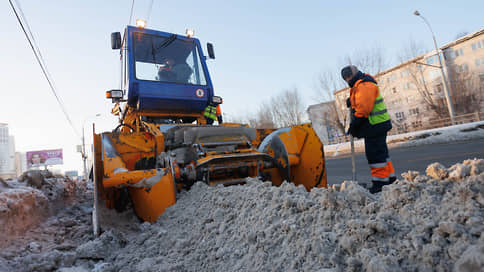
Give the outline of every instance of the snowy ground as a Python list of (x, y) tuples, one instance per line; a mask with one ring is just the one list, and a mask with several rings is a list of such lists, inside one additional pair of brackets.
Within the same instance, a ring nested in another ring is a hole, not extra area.
[[(429, 165), (425, 174), (409, 170), (394, 184), (384, 187), (382, 193), (373, 195), (360, 186), (347, 181), (327, 189), (314, 189), (310, 192), (290, 184), (275, 187), (257, 180), (250, 180), (245, 186), (209, 187), (199, 182), (189, 191), (178, 194), (176, 204), (171, 207), (153, 224), (139, 222), (131, 209), (121, 214), (108, 210), (102, 210), (103, 232), (100, 237), (93, 237), (91, 217), (93, 192), (86, 184), (38, 172), (23, 176), (20, 181), (0, 182), (0, 271), (61, 271), (65, 272), (100, 271), (484, 271), (484, 159), (465, 160), (448, 168), (438, 163)], [(388, 137), (389, 146), (405, 146), (484, 138), (484, 122), (476, 123)], [(349, 152), (349, 145), (325, 146), (326, 156), (336, 156)], [(363, 151), (362, 140), (355, 143)]]
[[(477, 122), (453, 126), (428, 130), (414, 132), (403, 134), (388, 136), (387, 141), (389, 148), (402, 147), (406, 147), (422, 145), (432, 144), (453, 142), (484, 138), (484, 121)], [(324, 146), (325, 155), (329, 158), (344, 155), (351, 154), (351, 147), (349, 142)], [(364, 143), (362, 139), (360, 140), (355, 140), (354, 144), (356, 152), (360, 153), (364, 152)]]
[(280, 188), (253, 179), (245, 186), (210, 187), (198, 182), (190, 191), (178, 194), (177, 203), (168, 209), (154, 224), (140, 223), (131, 211), (119, 214), (113, 211), (103, 211), (103, 234), (95, 239), (91, 232), (91, 211), (92, 199), (89, 191), (78, 196), (78, 200), (14, 241), (0, 252), (0, 271), (244, 271), (484, 271), (484, 160), (466, 160), (449, 168), (436, 163), (429, 166), (425, 174), (409, 171), (396, 183), (385, 187), (382, 193), (373, 195), (358, 185), (348, 182), (326, 189), (314, 189), (307, 193), (304, 188), (285, 183)]

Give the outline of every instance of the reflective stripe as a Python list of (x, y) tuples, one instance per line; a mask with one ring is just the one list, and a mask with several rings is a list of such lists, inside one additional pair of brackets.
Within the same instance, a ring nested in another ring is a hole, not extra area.
[(370, 116), (374, 116), (386, 113), (387, 111), (387, 109), (384, 109), (384, 110), (373, 112), (370, 113)]
[(387, 165), (386, 161), (385, 163), (378, 163), (370, 164), (368, 165), (372, 168), (375, 168), (386, 167)]
[(382, 123), (391, 119), (388, 113), (382, 97), (378, 90), (378, 95), (375, 99), (374, 105), (372, 110), (370, 113), (368, 118), (371, 125)]
[(393, 164), (390, 158), (387, 158), (387, 165), (388, 165), (387, 167), (389, 168), (390, 176), (396, 177), (395, 176), (395, 171), (393, 165)]
[(389, 178), (388, 177), (384, 178), (380, 177), (373, 177), (372, 175), (372, 181), (389, 181)]

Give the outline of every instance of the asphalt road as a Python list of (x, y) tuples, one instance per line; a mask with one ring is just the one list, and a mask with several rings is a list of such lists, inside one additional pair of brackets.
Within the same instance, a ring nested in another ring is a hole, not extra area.
[[(398, 179), (401, 179), (400, 174), (409, 170), (414, 170), (424, 174), (428, 165), (434, 162), (439, 162), (447, 167), (467, 159), (480, 158), (484, 158), (484, 139), (470, 141), (441, 144), (436, 144), (404, 148), (394, 148), (389, 151), (395, 170)], [(328, 184), (337, 184), (343, 181), (352, 179), (352, 170), (351, 155), (333, 158), (327, 157), (326, 163)], [(357, 182), (371, 182), (370, 171), (364, 154), (356, 154)]]

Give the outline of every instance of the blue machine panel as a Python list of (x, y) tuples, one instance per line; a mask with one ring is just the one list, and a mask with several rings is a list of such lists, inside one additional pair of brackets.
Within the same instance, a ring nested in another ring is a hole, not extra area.
[(126, 70), (127, 74), (124, 88), (128, 93), (128, 104), (136, 106), (138, 110), (161, 111), (171, 110), (188, 112), (201, 111), (205, 108), (208, 102), (214, 94), (212, 84), (201, 48), (199, 40), (169, 33), (128, 26), (125, 32), (124, 43), (122, 49), (127, 56)]

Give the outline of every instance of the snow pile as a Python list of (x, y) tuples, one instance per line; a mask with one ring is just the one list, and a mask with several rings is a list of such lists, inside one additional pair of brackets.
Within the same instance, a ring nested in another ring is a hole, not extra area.
[(59, 266), (68, 267), (73, 265), (77, 258), (75, 250), (79, 244), (85, 243), (93, 238), (90, 220), (92, 209), (92, 201), (88, 200), (85, 193), (81, 200), (74, 205), (68, 206), (57, 214), (49, 218), (37, 227), (33, 228), (20, 237), (15, 240), (7, 247), (2, 249), (0, 256), (0, 271), (55, 271)]
[(41, 191), (29, 187), (12, 188), (3, 192), (4, 188), (0, 193), (0, 225), (2, 226), (2, 230), (0, 233), (0, 243), (4, 243), (9, 238), (20, 234), (44, 217), (48, 206), (48, 200)]
[(50, 172), (37, 170), (27, 172), (17, 180), (3, 182), (0, 188), (0, 224), (2, 227), (0, 234), (0, 248), (7, 246), (10, 240), (23, 233), (28, 229), (64, 206), (64, 204), (73, 201), (78, 190), (85, 190), (85, 183), (77, 183), (65, 177), (55, 177)]
[[(387, 143), (390, 148), (399, 147), (408, 147), (432, 144), (445, 143), (479, 139), (484, 138), (484, 121), (477, 122), (439, 128), (428, 130), (412, 132), (403, 134), (393, 135), (387, 137)], [(351, 153), (350, 142), (343, 143), (330, 145), (325, 145), (324, 150), (326, 156), (337, 156)], [(354, 144), (356, 152), (364, 152), (364, 141), (361, 139), (355, 139)]]
[(346, 181), (340, 186), (327, 189), (314, 189), (308, 193), (304, 188), (285, 183), (279, 188), (253, 179), (243, 186), (209, 187), (201, 183), (195, 184), (190, 191), (181, 193), (176, 204), (171, 207), (152, 225), (148, 223), (138, 224), (131, 215), (110, 213), (115, 227), (104, 226), (105, 232), (100, 237), (89, 241), (88, 226), (80, 226), (82, 220), (77, 218), (75, 224), (84, 234), (77, 238), (80, 246), (42, 250), (42, 245), (28, 244), (28, 252), (10, 258), (11, 270), (51, 271), (57, 269), (61, 271), (293, 271), (471, 271), (483, 271), (484, 264), (484, 159), (473, 159), (447, 168), (439, 164), (433, 164), (428, 167), (426, 176), (412, 170), (403, 174), (404, 179), (384, 188), (381, 194), (373, 195), (356, 184)]

